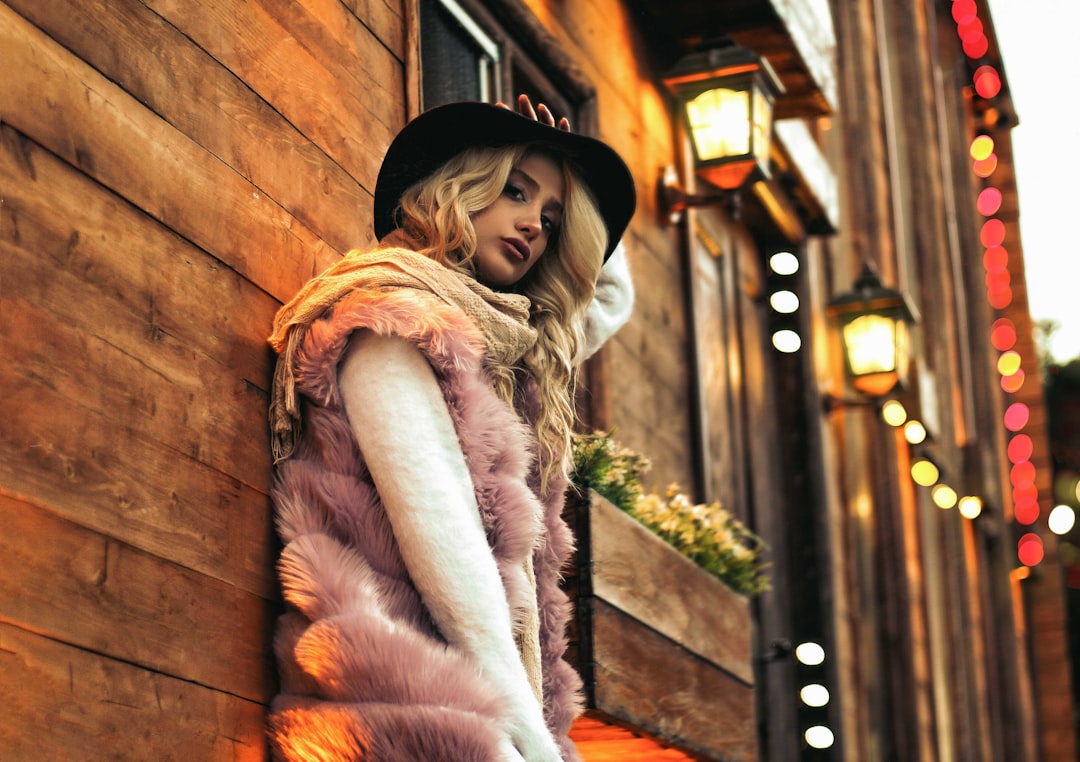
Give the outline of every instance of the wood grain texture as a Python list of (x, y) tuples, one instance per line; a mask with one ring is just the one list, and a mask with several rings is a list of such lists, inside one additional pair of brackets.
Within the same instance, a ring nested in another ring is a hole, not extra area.
[(146, 4), (243, 81), (353, 176), (366, 182), (376, 176), (389, 141), (404, 124), (402, 63), (376, 37), (339, 3), (283, 0), (267, 0), (259, 4), (236, 0), (194, 4), (177, 0), (147, 0)]
[[(605, 725), (621, 725), (640, 735), (653, 737), (690, 755), (716, 760), (756, 760), (757, 752), (754, 675), (751, 648), (752, 621), (748, 603), (592, 491), (569, 500), (565, 516), (575, 529), (578, 545), (577, 562), (567, 571), (567, 588), (577, 599), (569, 657), (583, 674), (589, 711)], [(604, 728), (591, 728), (598, 760), (611, 758), (597, 733), (605, 735)], [(619, 736), (618, 742), (633, 740)]]
[(597, 601), (594, 612), (594, 651), (597, 707), (616, 718), (667, 739), (678, 746), (688, 748), (725, 762), (748, 762), (757, 758), (753, 689), (720, 670), (711, 667), (689, 652), (602, 601)]
[(340, 252), (370, 242), (372, 177), (354, 178), (244, 83), (165, 20), (137, 0), (53, 0), (45, 4), (31, 0), (12, 0), (9, 4), (46, 33), (118, 85), (148, 108), (234, 170)]
[(4, 721), (0, 723), (0, 744), (6, 761), (33, 762), (40, 760), (133, 759), (185, 762), (189, 760), (259, 762), (269, 757), (263, 735), (264, 706), (187, 681), (172, 678), (0, 623), (0, 699), (5, 707)]
[(753, 685), (749, 602), (680, 554), (641, 524), (597, 495), (590, 503), (593, 568), (592, 584), (595, 595), (691, 652), (721, 668), (748, 685)]
[(1, 210), (0, 243), (8, 253), (0, 267), (6, 282), (20, 287), (4, 291), (10, 309), (4, 317), (12, 342), (8, 356), (24, 373), (48, 379), (64, 395), (113, 415), (186, 456), (193, 457), (260, 490), (267, 489), (270, 467), (265, 416), (272, 353), (265, 342), (277, 303), (266, 294), (97, 185), (8, 129), (0, 131), (0, 175), (13, 189)]
[(12, 73), (0, 79), (0, 102), (21, 104), (5, 116), (5, 122), (90, 176), (282, 301), (292, 296), (301, 284), (340, 256), (311, 231), (236, 172), (66, 50), (6, 6), (0, 4), (0, 69)]
[[(22, 375), (6, 366), (0, 368), (0, 388), (5, 392), (5, 423), (0, 429), (0, 483), (6, 491), (107, 536), (113, 537), (153, 554), (267, 598), (275, 596), (277, 586), (273, 577), (274, 543), (268, 498), (226, 475), (179, 456), (119, 422), (115, 416), (87, 408), (51, 389), (48, 380)], [(0, 353), (7, 353), (6, 341), (0, 343)]]
[(5, 573), (0, 576), (0, 618), (48, 638), (166, 675), (215, 688), (252, 701), (268, 703), (275, 689), (268, 653), (277, 604), (159, 558), (58, 517), (38, 507), (0, 493), (0, 521), (6, 529), (0, 535), (0, 552), (5, 560)]

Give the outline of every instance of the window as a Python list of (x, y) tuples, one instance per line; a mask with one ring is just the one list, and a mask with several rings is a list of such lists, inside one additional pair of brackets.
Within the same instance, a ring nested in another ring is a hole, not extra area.
[(452, 0), (420, 0), (423, 109), (426, 110), (445, 103), (467, 100), (495, 101), (503, 99), (499, 74), (501, 55), (496, 41), (485, 32), (460, 5)]
[(419, 0), (422, 111), (453, 101), (472, 100), (512, 102), (519, 93), (527, 93), (535, 103), (546, 102), (558, 116), (567, 116), (577, 132), (591, 132), (594, 125), (592, 85), (584, 81), (548, 32), (520, 0)]

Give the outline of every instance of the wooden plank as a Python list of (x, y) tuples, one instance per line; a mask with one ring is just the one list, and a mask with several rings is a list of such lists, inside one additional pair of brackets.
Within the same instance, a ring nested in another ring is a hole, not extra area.
[(160, 674), (67, 645), (0, 623), (0, 698), (6, 710), (0, 723), (0, 744), (5, 760), (30, 762), (39, 760), (138, 759), (161, 761), (256, 762), (270, 758), (264, 736), (264, 705)]
[(176, 458), (193, 458), (263, 493), (268, 490), (271, 460), (268, 448), (265, 395), (254, 387), (169, 339), (140, 332), (140, 324), (130, 321), (77, 322), (79, 317), (89, 314), (109, 318), (108, 305), (79, 300), (78, 284), (60, 274), (46, 285), (41, 282), (55, 273), (48, 270), (35, 270), (24, 251), (0, 244), (0, 255), (6, 260), (0, 267), (0, 277), (21, 280), (29, 295), (42, 297), (40, 302), (24, 298), (5, 299), (11, 313), (1, 322), (12, 338), (0, 339), (6, 361), (14, 372), (26, 378), (46, 379), (53, 391), (73, 403), (109, 418), (121, 418), (124, 425), (157, 445), (172, 450)]
[[(608, 346), (612, 365), (617, 370), (611, 374), (610, 381), (614, 412), (615, 438), (619, 443), (648, 457), (653, 466), (643, 480), (647, 490), (662, 492), (670, 482), (677, 482), (688, 490), (693, 483), (690, 425), (687, 403), (689, 390), (685, 364), (673, 364), (661, 368), (659, 361), (650, 356), (642, 356), (626, 346), (621, 332)], [(674, 389), (657, 379), (656, 374), (682, 374), (684, 383)], [(663, 337), (650, 338), (650, 344), (663, 344)]]
[(753, 689), (723, 671), (712, 666), (602, 601), (597, 600), (594, 611), (593, 649), (596, 683), (595, 696), (596, 708), (614, 717), (667, 740), (678, 746), (729, 762), (749, 762), (757, 759)]
[(0, 208), (0, 240), (29, 253), (52, 278), (65, 272), (85, 289), (78, 303), (99, 302), (112, 321), (117, 313), (139, 318), (149, 338), (168, 339), (183, 345), (191, 352), (225, 366), (254, 387), (268, 392), (274, 355), (265, 342), (278, 301), (143, 214), (7, 126), (0, 126), (0, 183), (4, 188), (4, 203)]
[(748, 686), (754, 682), (751, 651), (751, 619), (748, 599), (736, 593), (682, 555), (634, 519), (594, 493), (590, 505), (593, 574), (592, 583), (594, 594), (682, 647), (730, 673)]
[(403, 8), (403, 0), (340, 0), (379, 40), (386, 47), (401, 61), (406, 60), (406, 14)]
[[(5, 421), (0, 430), (0, 482), (3, 492), (48, 509), (73, 522), (268, 599), (275, 596), (272, 513), (268, 497), (223, 474), (165, 448), (125, 426), (121, 418), (82, 407), (51, 388), (49, 380), (21, 375), (6, 364), (0, 366), (0, 389), (5, 399)], [(8, 356), (6, 332), (0, 332), (0, 356)]]
[[(228, 307), (237, 297), (230, 287), (242, 282), (236, 274), (215, 272), (213, 262), (199, 252), (189, 260), (180, 262), (163, 257), (155, 267), (156, 250), (138, 247), (139, 235), (111, 237), (114, 221), (80, 220), (81, 229), (60, 225), (58, 230), (43, 230), (38, 224), (51, 224), (64, 213), (38, 208), (26, 215), (22, 198), (14, 198), (4, 213), (7, 233), (18, 236), (17, 246), (0, 238), (0, 279), (19, 288), (3, 289), (8, 308), (0, 318), (6, 359), (20, 374), (47, 379), (56, 392), (106, 415), (123, 415), (126, 424), (183, 455), (198, 459), (265, 492), (270, 470), (266, 416), (267, 394), (228, 366), (204, 354), (169, 331), (170, 326), (185, 326), (182, 333), (215, 333), (219, 342), (260, 360), (258, 386), (268, 386), (270, 353), (261, 339), (273, 311), (261, 317), (258, 334), (230, 335)], [(150, 290), (142, 283), (118, 282), (132, 267), (149, 274)], [(102, 192), (99, 186), (86, 196), (85, 212)], [(125, 291), (111, 292), (97, 289), (100, 280)], [(56, 187), (62, 205), (66, 190)], [(216, 291), (223, 301), (207, 300)]]
[(340, 256), (307, 228), (238, 174), (60, 46), (4, 5), (0, 5), (0, 69), (8, 73), (0, 79), (0, 103), (19, 104), (17, 109), (5, 108), (4, 121), (105, 185), (282, 301), (291, 297), (301, 285)]
[(5, 558), (5, 572), (0, 578), (0, 617), (39, 634), (102, 655), (266, 704), (275, 692), (272, 665), (268, 658), (277, 604), (201, 574), (193, 572), (55, 516), (31, 504), (0, 494), (0, 521), (6, 529), (0, 535), (0, 557)]
[[(290, 0), (265, 0), (259, 4), (235, 0), (195, 4), (173, 0), (145, 0), (146, 4), (231, 71), (354, 176), (370, 188), (389, 142), (404, 124), (404, 84), (401, 64), (376, 37), (338, 4), (308, 0), (303, 6)], [(348, 32), (326, 35), (327, 23), (334, 27), (348, 26)], [(318, 18), (321, 10), (328, 18)]]
[(46, 4), (34, 0), (9, 0), (8, 4), (77, 55), (249, 181), (339, 251), (345, 250), (370, 240), (371, 183), (366, 189), (241, 81), (172, 26), (137, 0), (52, 0)]

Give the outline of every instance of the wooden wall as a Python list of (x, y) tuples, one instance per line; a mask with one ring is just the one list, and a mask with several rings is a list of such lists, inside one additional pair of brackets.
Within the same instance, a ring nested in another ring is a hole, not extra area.
[[(277, 550), (267, 492), (270, 470), (265, 411), (274, 356), (264, 341), (279, 303), (350, 247), (371, 245), (371, 191), (384, 148), (406, 119), (407, 0), (1, 0), (0, 5), (0, 358), (0, 384), (5, 420), (0, 429), (0, 549), (6, 561), (0, 585), (0, 737), (4, 760), (95, 757), (262, 759), (264, 706), (275, 690), (269, 643), (279, 603), (273, 568)], [(638, 180), (639, 208), (626, 240), (639, 293), (635, 315), (606, 352), (616, 438), (654, 460), (653, 486), (694, 484), (685, 280), (677, 232), (658, 223), (654, 197), (656, 171), (674, 157), (671, 121), (634, 21), (619, 0), (523, 1), (596, 85), (600, 134), (624, 155)]]
[(0, 4), (0, 386), (5, 420), (0, 428), (0, 702), (0, 748), (4, 760), (104, 758), (264, 759), (263, 718), (274, 680), (268, 649), (279, 599), (272, 569), (277, 550), (267, 492), (270, 470), (265, 411), (273, 358), (265, 340), (278, 303), (349, 247), (370, 244), (370, 193), (382, 153), (405, 119), (403, 68), (405, 31), (397, 0), (216, 0), (7, 0)]

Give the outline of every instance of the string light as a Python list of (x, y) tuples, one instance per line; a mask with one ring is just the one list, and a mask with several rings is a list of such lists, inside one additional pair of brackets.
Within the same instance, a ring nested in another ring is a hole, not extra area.
[[(980, 240), (985, 249), (982, 260), (986, 273), (987, 302), (994, 310), (1003, 311), (1013, 303), (1013, 294), (1008, 252), (1004, 245), (1007, 234), (1005, 223), (993, 216), (1000, 212), (1004, 194), (990, 181), (998, 166), (993, 136), (979, 133), (972, 140), (969, 149), (973, 173), (985, 183), (976, 200), (976, 209), (986, 220), (980, 231)], [(1040, 516), (1035, 468), (1030, 459), (1033, 453), (1032, 439), (1022, 432), (1030, 424), (1031, 412), (1028, 406), (1017, 400), (1007, 405), (1003, 417), (1004, 428), (1014, 434), (1007, 444), (1007, 455), (1011, 463), (1010, 480), (1013, 486), (1013, 519), (1020, 525), (1033, 525)], [(974, 66), (972, 85), (976, 96), (987, 101), (996, 98), (1002, 90), (1002, 75), (998, 69), (982, 60), (990, 48), (975, 0), (953, 0), (951, 14), (963, 50)], [(1000, 317), (991, 325), (990, 344), (1000, 352), (997, 367), (1002, 391), (1013, 396), (1022, 389), (1026, 378), (1020, 353), (1016, 351), (1017, 333), (1015, 325), (1007, 317)], [(1022, 536), (1017, 546), (1017, 556), (1022, 565), (1014, 576), (1020, 580), (1030, 573), (1028, 568), (1041, 562), (1044, 556), (1043, 542), (1035, 532), (1029, 532)], [(982, 512), (982, 501), (973, 495), (958, 499), (959, 512), (967, 518), (974, 518)], [(1070, 515), (1075, 522), (1075, 512), (1067, 506), (1059, 506), (1066, 509), (1054, 516), (1054, 526), (1065, 527)], [(997, 109), (989, 103), (983, 106), (984, 124), (996, 124), (999, 117)]]
[(922, 423), (916, 420), (910, 420), (904, 427), (904, 435), (909, 444), (916, 445), (921, 444), (927, 438), (927, 433), (925, 428)]
[(1076, 520), (1076, 515), (1074, 509), (1070, 506), (1063, 504), (1059, 504), (1053, 508), (1048, 517), (1048, 526), (1051, 531), (1059, 535), (1064, 535), (1071, 531), (1075, 524)]
[(891, 426), (896, 427), (902, 426), (907, 419), (907, 413), (902, 403), (897, 400), (889, 400), (882, 406), (882, 416), (886, 423)]
[(982, 513), (982, 500), (976, 496), (969, 496), (961, 497), (958, 503), (958, 511), (965, 519), (974, 520)]

